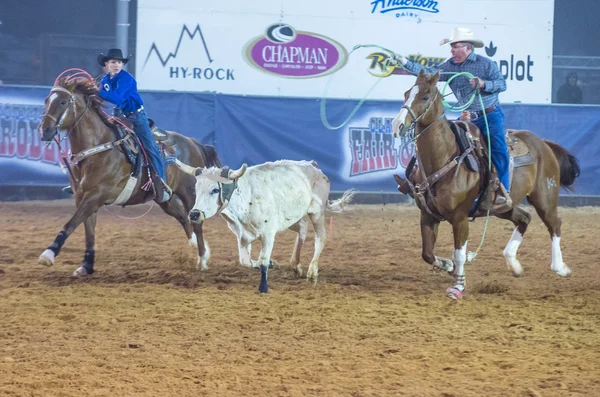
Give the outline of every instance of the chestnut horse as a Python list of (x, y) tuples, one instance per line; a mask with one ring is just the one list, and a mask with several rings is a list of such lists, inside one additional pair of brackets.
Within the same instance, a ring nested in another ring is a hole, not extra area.
[[(436, 87), (440, 74), (428, 75), (421, 71), (414, 86), (405, 93), (405, 102), (392, 124), (394, 136), (414, 134), (419, 171), (414, 173), (415, 200), (421, 211), (422, 258), (435, 268), (447, 271), (456, 278), (455, 285), (447, 290), (448, 296), (454, 299), (461, 299), (465, 286), (465, 262), (467, 258), (467, 243), (469, 232), (468, 216), (481, 191), (482, 176), (477, 172), (469, 171), (461, 159), (455, 136), (445, 115), (441, 94)], [(526, 197), (548, 229), (552, 243), (552, 256), (551, 269), (561, 276), (568, 276), (571, 271), (563, 261), (560, 245), (561, 235), (561, 220), (558, 216), (557, 209), (560, 187), (570, 188), (581, 171), (577, 159), (559, 145), (541, 139), (529, 131), (509, 130), (509, 135), (525, 143), (531, 154), (531, 164), (514, 169), (510, 193), (515, 206), (507, 212), (492, 215), (512, 221), (516, 227), (503, 253), (509, 268), (516, 277), (522, 273), (522, 267), (517, 258), (517, 251), (531, 219), (531, 215), (517, 204)], [(434, 251), (439, 222), (446, 219), (452, 226), (454, 238), (454, 250), (452, 260), (435, 256)], [(469, 124), (473, 133), (478, 136), (479, 131), (474, 124)], [(479, 211), (475, 216), (485, 216), (488, 211)], [(402, 182), (401, 178), (396, 175), (396, 180)]]
[[(101, 206), (110, 204), (131, 205), (140, 204), (152, 198), (148, 191), (148, 172), (143, 168), (136, 183), (130, 176), (133, 167), (119, 147), (124, 144), (117, 134), (115, 120), (103, 112), (101, 99), (97, 96), (98, 90), (92, 78), (73, 77), (58, 79), (45, 101), (45, 110), (39, 129), (43, 141), (53, 141), (59, 129), (66, 130), (73, 154), (72, 159), (78, 160), (70, 164), (71, 178), (77, 209), (72, 217), (58, 234), (55, 240), (40, 256), (39, 263), (51, 266), (66, 240), (80, 224), (84, 222), (86, 242), (86, 249), (82, 266), (73, 273), (73, 277), (84, 277), (94, 272), (95, 248), (95, 231), (97, 212)], [(174, 192), (171, 199), (158, 205), (168, 214), (174, 217), (183, 227), (190, 244), (198, 249), (197, 267), (205, 269), (210, 255), (209, 247), (203, 239), (202, 224), (189, 222), (188, 214), (195, 202), (195, 178), (183, 172), (174, 165), (167, 168), (167, 182)], [(180, 161), (199, 167), (221, 166), (216, 152), (212, 146), (205, 146), (196, 141), (175, 132), (168, 133), (180, 151), (178, 157)]]

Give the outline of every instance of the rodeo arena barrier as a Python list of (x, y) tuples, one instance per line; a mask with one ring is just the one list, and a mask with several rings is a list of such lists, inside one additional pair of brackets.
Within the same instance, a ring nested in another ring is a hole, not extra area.
[[(402, 201), (406, 197), (398, 193), (393, 174), (403, 175), (415, 149), (411, 140), (392, 136), (391, 125), (402, 104), (404, 92), (413, 84), (415, 78), (400, 67), (387, 64), (388, 48), (424, 65), (433, 67), (449, 57), (449, 48), (438, 44), (462, 20), (458, 3), (453, 9), (441, 2), (421, 2), (419, 7), (404, 7), (388, 1), (350, 1), (343, 9), (311, 0), (288, 13), (272, 15), (272, 10), (248, 10), (241, 14), (214, 0), (211, 7), (201, 7), (191, 0), (177, 8), (157, 0), (139, 0), (133, 72), (138, 82), (148, 116), (164, 129), (176, 131), (215, 147), (223, 164), (235, 168), (246, 162), (249, 166), (279, 159), (314, 160), (330, 179), (333, 195), (352, 188), (358, 191), (356, 202)], [(581, 163), (581, 174), (572, 193), (562, 192), (562, 205), (587, 205), (596, 203), (600, 185), (594, 182), (600, 160), (596, 153), (599, 144), (600, 116), (597, 106), (552, 104), (552, 40), (553, 6), (541, 7), (539, 1), (521, 1), (519, 14), (488, 4), (459, 0), (471, 9), (469, 25), (486, 45), (479, 53), (494, 60), (507, 81), (507, 90), (499, 95), (508, 128), (530, 130), (544, 139), (554, 141), (575, 154)], [(64, 153), (59, 153), (57, 146), (42, 144), (37, 129), (50, 87), (5, 85), (0, 88), (0, 183), (2, 200), (67, 197), (59, 189), (69, 182), (61, 160), (69, 154), (68, 139), (62, 146)], [(232, 35), (226, 29), (234, 23), (238, 33)], [(377, 43), (354, 50), (358, 44)], [(459, 113), (447, 113), (448, 118), (458, 118)], [(327, 123), (343, 126), (328, 130)]]

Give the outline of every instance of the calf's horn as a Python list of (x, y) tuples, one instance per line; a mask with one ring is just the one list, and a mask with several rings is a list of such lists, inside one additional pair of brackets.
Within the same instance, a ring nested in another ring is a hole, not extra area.
[(201, 174), (202, 172), (202, 168), (196, 167), (192, 167), (184, 163), (177, 159), (176, 158), (175, 162), (178, 167), (184, 172), (188, 174), (193, 176), (197, 176)]
[(244, 163), (239, 169), (235, 170), (229, 170), (228, 175), (228, 179), (233, 180), (237, 179), (244, 175), (244, 172), (245, 174), (247, 168), (247, 164)]

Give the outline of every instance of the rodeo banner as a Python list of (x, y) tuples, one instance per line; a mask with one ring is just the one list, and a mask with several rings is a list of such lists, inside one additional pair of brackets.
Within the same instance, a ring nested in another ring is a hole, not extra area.
[(49, 90), (37, 88), (13, 88), (4, 86), (0, 91), (0, 170), (0, 185), (21, 186), (34, 186), (63, 185), (68, 183), (68, 178), (61, 170), (59, 164), (62, 160), (62, 156), (66, 156), (69, 149), (68, 140), (61, 144), (64, 152), (60, 153), (56, 144), (49, 145), (41, 141), (37, 128), (44, 110), (44, 99)]
[[(423, 65), (435, 67), (450, 57), (450, 46), (440, 46), (440, 40), (448, 37), (454, 27), (470, 28), (485, 46), (475, 52), (494, 61), (507, 81), (507, 90), (501, 97), (502, 102), (547, 103), (551, 102), (554, 0), (524, 0), (509, 2), (494, 2), (478, 0), (350, 0), (343, 2), (329, 0), (237, 2), (181, 0), (176, 2), (165, 2), (161, 0), (139, 0), (136, 54), (136, 75), (140, 89), (223, 93), (241, 95), (308, 97), (317, 98), (322, 96), (328, 80), (333, 80), (327, 96), (334, 98), (360, 98), (381, 78), (386, 80), (372, 91), (370, 98), (378, 100), (402, 100), (402, 93), (413, 84), (414, 78), (402, 69), (387, 65), (388, 49)], [(372, 45), (354, 50), (356, 45)]]

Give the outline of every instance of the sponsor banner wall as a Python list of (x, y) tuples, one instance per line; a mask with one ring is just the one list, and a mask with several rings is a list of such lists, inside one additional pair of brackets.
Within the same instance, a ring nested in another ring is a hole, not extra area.
[(400, 69), (387, 66), (384, 62), (386, 55), (377, 47), (363, 47), (351, 52), (356, 45), (374, 44), (387, 48), (424, 64), (435, 66), (450, 57), (449, 46), (439, 46), (440, 39), (448, 38), (453, 27), (469, 27), (486, 46), (475, 51), (494, 60), (507, 80), (507, 91), (500, 96), (501, 102), (549, 103), (551, 99), (551, 80), (554, 0), (509, 0), (503, 1), (467, 0), (351, 0), (340, 2), (331, 0), (279, 1), (270, 0), (258, 2), (205, 0), (201, 2), (186, 0), (171, 3), (157, 0), (139, 0), (136, 66), (136, 74), (141, 88), (150, 90), (207, 91), (230, 94), (308, 97), (320, 97), (325, 94), (332, 98), (362, 98), (380, 77), (386, 77), (370, 94), (371, 99), (398, 100), (415, 80)]
[(44, 186), (68, 183), (68, 179), (59, 166), (62, 156), (67, 154), (69, 149), (68, 140), (62, 143), (63, 153), (59, 152), (56, 143), (48, 146), (46, 142), (41, 141), (37, 128), (44, 110), (44, 100), (50, 89), (1, 86), (0, 91), (0, 185), (27, 186), (25, 185)]
[[(332, 131), (325, 128), (319, 116), (320, 100), (301, 98), (273, 98), (216, 94), (191, 94), (156, 92), (142, 92), (148, 115), (165, 129), (176, 131), (215, 146), (222, 163), (236, 168), (245, 162), (250, 165), (281, 159), (315, 159), (331, 181), (333, 190), (338, 191), (352, 188), (368, 192), (396, 192), (396, 185), (392, 177), (395, 172), (402, 176), (414, 149), (411, 142), (391, 136), (391, 121), (400, 110), (401, 102), (391, 101), (366, 101), (345, 127)], [(0, 90), (0, 185), (62, 186), (69, 182), (58, 165), (60, 157), (55, 144), (48, 147), (40, 143), (37, 126), (49, 88), (14, 88), (3, 86)], [(600, 145), (600, 114), (598, 106), (541, 105), (504, 105), (507, 128), (528, 129), (542, 137), (556, 142), (573, 152), (580, 161), (582, 172), (576, 184), (576, 195), (600, 195), (600, 157), (597, 152)], [(350, 114), (357, 101), (336, 99), (327, 102), (327, 117), (331, 124), (338, 125)]]

